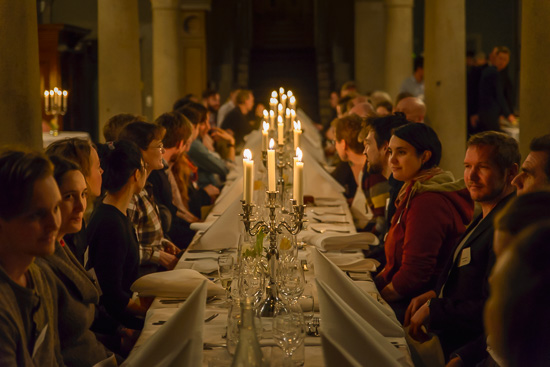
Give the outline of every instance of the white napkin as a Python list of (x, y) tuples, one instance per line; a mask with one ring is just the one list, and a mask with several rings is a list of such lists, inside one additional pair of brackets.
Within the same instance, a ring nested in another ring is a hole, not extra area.
[(326, 366), (342, 366), (342, 357), (350, 366), (401, 366), (400, 359), (404, 359), (404, 355), (398, 350), (381, 334), (353, 309), (330, 287), (325, 282), (316, 278), (321, 314), (321, 334), (323, 339), (329, 336), (327, 342), (323, 341), (323, 346), (327, 345), (328, 349), (323, 349)]
[(352, 271), (363, 272), (367, 271), (374, 272), (380, 264), (377, 260), (373, 259), (365, 258), (361, 259), (351, 260), (343, 258), (335, 258), (330, 260), (336, 265), (343, 271)]
[(218, 269), (218, 264), (216, 260), (210, 259), (203, 259), (205, 260), (189, 261), (179, 261), (173, 270), (186, 269), (192, 269), (200, 273), (207, 274), (214, 272)]
[[(350, 208), (356, 228), (365, 228), (366, 226), (373, 217), (373, 214), (371, 209), (367, 202), (367, 200), (362, 188), (360, 184), (358, 186)], [(358, 182), (362, 182), (363, 175), (363, 171), (360, 171)]]
[(244, 231), (244, 226), (241, 221), (241, 216), (238, 215), (242, 213), (242, 204), (239, 198), (235, 199), (231, 205), (208, 228), (195, 244), (194, 243), (193, 249), (206, 249), (237, 248), (238, 246), (239, 235)]
[(329, 251), (332, 250), (355, 249), (368, 249), (372, 246), (380, 244), (378, 238), (373, 234), (369, 232), (363, 232), (351, 234), (331, 232), (328, 231), (323, 234), (308, 234), (303, 236), (303, 240), (323, 250)]
[(206, 301), (207, 291), (207, 281), (203, 281), (193, 292), (182, 306), (178, 310), (151, 338), (146, 341), (144, 345), (133, 351), (122, 365), (130, 367), (145, 367), (154, 366), (158, 367), (195, 366), (201, 366), (203, 354), (203, 318), (196, 315), (203, 315)]
[(378, 332), (387, 337), (404, 337), (404, 332), (402, 327), (395, 317), (395, 315), (391, 309), (385, 307), (359, 288), (352, 279), (347, 276), (334, 264), (316, 249), (312, 249), (312, 253), (314, 260), (316, 279), (326, 283), (332, 289), (341, 297), (346, 304), (365, 320), (369, 322)]
[(222, 287), (208, 280), (196, 270), (188, 269), (181, 269), (168, 271), (153, 273), (144, 276), (138, 279), (131, 285), (131, 291), (136, 292), (141, 296), (170, 297), (187, 297), (200, 285), (206, 280), (207, 282), (208, 296), (221, 295), (225, 292)]

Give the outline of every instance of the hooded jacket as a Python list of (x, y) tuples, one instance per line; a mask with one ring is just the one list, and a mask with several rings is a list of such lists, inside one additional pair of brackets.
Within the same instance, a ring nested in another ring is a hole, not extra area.
[(474, 206), (473, 202), (463, 180), (455, 181), (451, 172), (442, 172), (422, 182), (414, 181), (407, 187), (404, 197), (397, 206), (385, 244), (385, 250), (387, 263), (383, 270), (376, 278), (376, 286), (381, 290), (391, 282), (397, 293), (407, 298), (411, 298), (433, 288), (438, 277), (451, 254), (452, 249), (472, 219)]

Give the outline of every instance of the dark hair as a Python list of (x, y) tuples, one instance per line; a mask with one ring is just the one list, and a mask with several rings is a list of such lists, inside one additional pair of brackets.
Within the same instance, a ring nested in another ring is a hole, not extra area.
[(337, 106), (340, 106), (340, 110), (342, 114), (347, 113), (353, 106), (353, 99), (358, 95), (353, 94), (349, 94), (340, 98), (338, 101)]
[(194, 125), (205, 122), (207, 117), (207, 108), (199, 103), (191, 102), (180, 108), (176, 111), (182, 114), (189, 119), (190, 122)]
[(529, 147), (531, 151), (538, 152), (542, 152), (546, 153), (546, 160), (544, 168), (544, 172), (546, 175), (548, 180), (550, 180), (550, 134), (539, 137), (535, 137), (531, 142)]
[(104, 137), (107, 142), (112, 141), (118, 140), (118, 136), (120, 132), (124, 127), (126, 125), (133, 122), (140, 121), (144, 122), (145, 118), (141, 116), (130, 114), (122, 113), (124, 114), (118, 114), (110, 118), (105, 125), (103, 129), (103, 133)]
[(243, 104), (249, 99), (252, 94), (252, 91), (245, 89), (240, 89), (236, 96), (236, 104), (238, 105)]
[(521, 157), (518, 144), (516, 140), (505, 133), (493, 131), (485, 131), (471, 136), (467, 143), (467, 147), (476, 146), (487, 146), (492, 147), (492, 158), (502, 174), (507, 169), (515, 164), (519, 165), (520, 163)]
[(90, 177), (91, 173), (91, 151), (93, 147), (91, 143), (87, 140), (76, 138), (69, 138), (64, 140), (56, 141), (48, 146), (45, 152), (47, 156), (58, 155), (70, 160), (78, 164), (82, 172), (85, 177)]
[(199, 99), (194, 95), (195, 94), (190, 93), (181, 98), (174, 102), (173, 106), (173, 110), (175, 111), (180, 109), (186, 105), (193, 102), (193, 103)]
[(103, 163), (104, 164), (103, 183), (103, 188), (108, 192), (115, 193), (121, 190), (136, 170), (140, 170), (143, 168), (142, 161), (142, 156), (138, 146), (133, 141), (121, 140), (109, 145), (109, 149), (106, 153)]
[(391, 114), (393, 110), (393, 106), (391, 102), (389, 101), (380, 101), (375, 107), (375, 111), (378, 107), (382, 107), (384, 108)]
[(359, 138), (361, 141), (365, 139), (370, 131), (374, 131), (374, 138), (377, 144), (378, 148), (389, 142), (393, 130), (406, 124), (410, 123), (403, 114), (396, 114), (382, 117), (373, 117), (367, 119), (359, 136)]
[(392, 134), (393, 135), (405, 141), (414, 147), (418, 155), (420, 155), (425, 151), (431, 151), (431, 157), (422, 165), (421, 169), (428, 169), (436, 166), (440, 163), (442, 152), (442, 148), (441, 143), (435, 131), (427, 125), (422, 123), (410, 123), (395, 129)]
[(404, 92), (399, 93), (396, 98), (395, 102), (395, 106), (403, 99), (409, 97), (414, 97), (414, 95), (412, 93), (404, 91)]
[(145, 122), (132, 122), (134, 123), (127, 124), (120, 132), (118, 140), (126, 140), (134, 142), (140, 149), (144, 151), (148, 149), (151, 142), (155, 139), (162, 140), (163, 128), (157, 125)]
[(53, 169), (52, 164), (43, 153), (8, 149), (0, 152), (0, 193), (0, 218), (7, 220), (13, 219), (25, 213), (28, 209), (31, 203), (35, 182), (52, 175)]
[(164, 148), (172, 148), (177, 146), (181, 141), (186, 142), (192, 132), (192, 127), (187, 117), (178, 112), (174, 111), (163, 114), (156, 119), (155, 123), (164, 128), (166, 132), (163, 139)]
[(538, 191), (524, 194), (513, 199), (495, 216), (494, 221), (495, 230), (507, 232), (514, 236), (518, 234), (524, 229), (530, 225), (542, 220), (550, 220), (550, 195), (550, 191)]
[(550, 335), (547, 330), (550, 319), (547, 309), (550, 305), (550, 295), (547, 291), (550, 287), (550, 268), (547, 264), (550, 253), (550, 247), (547, 242), (550, 237), (550, 222), (546, 221), (532, 225), (522, 232), (509, 248), (502, 266), (493, 275), (492, 290), (498, 303), (500, 322), (502, 326), (502, 343), (500, 353), (510, 367), (529, 366), (548, 366), (550, 362)]
[(413, 62), (413, 71), (415, 71), (420, 68), (423, 68), (424, 58), (421, 56), (416, 56)]
[(61, 186), (63, 177), (67, 172), (76, 170), (81, 172), (80, 166), (76, 163), (61, 156), (57, 155), (52, 155), (48, 157), (54, 166), (53, 175), (59, 187)]
[(334, 128), (337, 141), (339, 141), (343, 139), (352, 151), (358, 154), (362, 153), (364, 149), (363, 143), (359, 141), (357, 137), (361, 131), (363, 119), (356, 115), (349, 115), (341, 118), (336, 119), (331, 123)]
[(219, 93), (216, 90), (212, 89), (208, 89), (204, 91), (203, 90), (202, 97), (204, 99), (206, 99), (212, 96), (215, 96)]

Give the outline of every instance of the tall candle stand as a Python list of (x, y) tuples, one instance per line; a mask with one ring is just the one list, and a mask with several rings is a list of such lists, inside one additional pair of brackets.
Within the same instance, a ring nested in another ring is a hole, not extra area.
[(278, 222), (276, 218), (277, 198), (278, 191), (272, 192), (267, 191), (268, 201), (266, 206), (269, 210), (269, 220), (256, 220), (252, 218), (253, 211), (255, 204), (242, 202), (243, 213), (241, 214), (246, 232), (252, 236), (256, 236), (260, 230), (269, 235), (269, 247), (266, 257), (268, 262), (269, 282), (266, 288), (266, 299), (260, 308), (260, 315), (266, 317), (272, 317), (275, 309), (275, 305), (279, 300), (276, 283), (276, 278), (277, 262), (279, 258), (279, 252), (277, 246), (277, 235), (282, 233), (284, 229), (292, 235), (296, 235), (303, 229), (305, 205), (297, 205), (294, 199), (291, 200), (292, 205), (291, 220), (290, 224), (283, 220)]

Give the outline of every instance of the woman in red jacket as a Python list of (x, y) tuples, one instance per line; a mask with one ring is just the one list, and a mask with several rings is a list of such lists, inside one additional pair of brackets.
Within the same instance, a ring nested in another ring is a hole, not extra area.
[(441, 157), (441, 144), (434, 130), (425, 124), (411, 123), (399, 128), (394, 131), (389, 143), (390, 158), (389, 163), (394, 178), (404, 183), (396, 199), (396, 210), (385, 242), (386, 266), (376, 277), (375, 282), (382, 296), (393, 308), (398, 318), (402, 321), (407, 306), (411, 298), (416, 296), (431, 288), (451, 254), (452, 249), (473, 216), (473, 203), (462, 179), (455, 182), (453, 175), (438, 167)]

